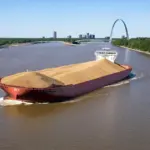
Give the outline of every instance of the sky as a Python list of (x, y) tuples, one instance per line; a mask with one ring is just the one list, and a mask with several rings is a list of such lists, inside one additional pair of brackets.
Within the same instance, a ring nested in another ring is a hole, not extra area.
[[(57, 31), (57, 37), (66, 37), (69, 35), (76, 37), (80, 34), (86, 34), (87, 32), (93, 34), (97, 37), (104, 37), (110, 35), (111, 28), (113, 24), (116, 19), (123, 19), (127, 26), (130, 37), (150, 37), (150, 0), (0, 0), (0, 37), (53, 37), (53, 31)], [(120, 37), (125, 34), (125, 30), (122, 22), (118, 21), (114, 28), (113, 37)]]

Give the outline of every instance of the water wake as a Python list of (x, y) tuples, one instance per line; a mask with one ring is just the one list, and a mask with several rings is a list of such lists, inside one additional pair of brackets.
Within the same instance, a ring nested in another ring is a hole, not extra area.
[(1, 106), (5, 106), (18, 105), (24, 104), (25, 105), (30, 105), (34, 103), (29, 102), (31, 103), (27, 102), (26, 102), (19, 100), (8, 99), (8, 100), (3, 97), (1, 97), (0, 100), (0, 104)]
[[(144, 77), (144, 75), (142, 72), (141, 74), (136, 76), (130, 77), (124, 80), (114, 84), (106, 86), (103, 88), (115, 87), (123, 85), (128, 84), (133, 81), (136, 80), (138, 80)], [(133, 73), (131, 76), (134, 75)]]

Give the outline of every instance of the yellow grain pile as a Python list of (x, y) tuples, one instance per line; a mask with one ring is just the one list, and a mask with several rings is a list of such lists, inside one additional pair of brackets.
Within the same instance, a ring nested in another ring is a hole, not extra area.
[(64, 74), (65, 72), (65, 74), (73, 70), (78, 70), (79, 68), (83, 69), (85, 67), (89, 67), (89, 65), (94, 65), (92, 64), (96, 61), (90, 61), (88, 62), (80, 63), (68, 65), (55, 68), (52, 68), (39, 71), (41, 73), (47, 76), (53, 77), (57, 75)]
[(37, 72), (23, 72), (25, 73), (20, 73), (15, 75), (6, 77), (2, 79), (2, 83), (7, 84), (5, 85), (9, 85), (20, 86), (30, 88), (46, 88), (52, 85), (53, 84), (59, 85), (63, 85), (64, 84), (60, 82), (45, 75), (41, 74)]
[(55, 68), (52, 68), (41, 70), (37, 72), (26, 72), (20, 73), (6, 77), (2, 79), (2, 83), (9, 85), (13, 85), (26, 87), (43, 88), (49, 87), (52, 83), (59, 85), (77, 84), (80, 83), (99, 78), (100, 77), (118, 72), (122, 71), (125, 69), (124, 68), (107, 60), (108, 59), (103, 59), (99, 61), (91, 61), (83, 63), (73, 64), (59, 67)]
[(119, 72), (124, 70), (124, 68), (107, 60), (108, 59), (103, 59), (99, 61), (92, 61), (87, 63), (87, 65), (85, 64), (81, 66), (83, 67), (78, 66), (77, 65), (75, 69), (73, 66), (70, 70), (71, 71), (66, 72), (53, 76), (53, 78), (58, 80), (62, 82), (66, 85), (71, 84), (76, 84), (99, 78), (100, 77), (115, 73)]

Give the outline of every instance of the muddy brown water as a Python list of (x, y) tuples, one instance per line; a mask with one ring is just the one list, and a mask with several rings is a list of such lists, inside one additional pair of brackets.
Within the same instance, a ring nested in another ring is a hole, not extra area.
[[(38, 104), (23, 106), (25, 105), (13, 106), (0, 106), (0, 149), (3, 150), (150, 150), (150, 100), (149, 96), (150, 76), (150, 72), (149, 68), (150, 62), (150, 56), (125, 49), (111, 46), (113, 48), (118, 51), (119, 55), (117, 59), (118, 62), (128, 64), (133, 67), (133, 71), (136, 75), (133, 79), (126, 81), (101, 89), (95, 91), (86, 95), (76, 98), (69, 102), (50, 104)], [(73, 46), (65, 46), (60, 43), (45, 44), (41, 44), (0, 49), (0, 76), (3, 76), (26, 70), (26, 69), (31, 70), (40, 69), (73, 63), (82, 62), (95, 59), (94, 51), (104, 46), (104, 43), (90, 43), (85, 45)], [(0, 97), (4, 96), (4, 94), (1, 90)]]

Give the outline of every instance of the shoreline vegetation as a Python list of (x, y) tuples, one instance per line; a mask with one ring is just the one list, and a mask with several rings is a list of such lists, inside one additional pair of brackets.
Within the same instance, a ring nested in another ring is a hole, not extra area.
[(127, 39), (123, 37), (123, 38), (112, 41), (112, 43), (113, 45), (118, 46), (124, 48), (128, 48), (130, 50), (136, 51), (142, 53), (150, 55), (150, 38), (134, 38), (127, 40)]
[(47, 43), (55, 41), (62, 41), (63, 43), (67, 42), (71, 44), (80, 44), (80, 43), (75, 41), (80, 40), (79, 38), (74, 38), (70, 39), (66, 38), (55, 38), (57, 39), (51, 38), (46, 38), (42, 37), (44, 38), (0, 38), (0, 48), (4, 48), (16, 46), (29, 45), (34, 44)]
[(123, 46), (119, 46), (119, 47), (126, 48), (130, 50), (134, 51), (145, 54), (150, 55), (150, 52), (146, 51), (138, 50), (140, 49), (135, 49)]

